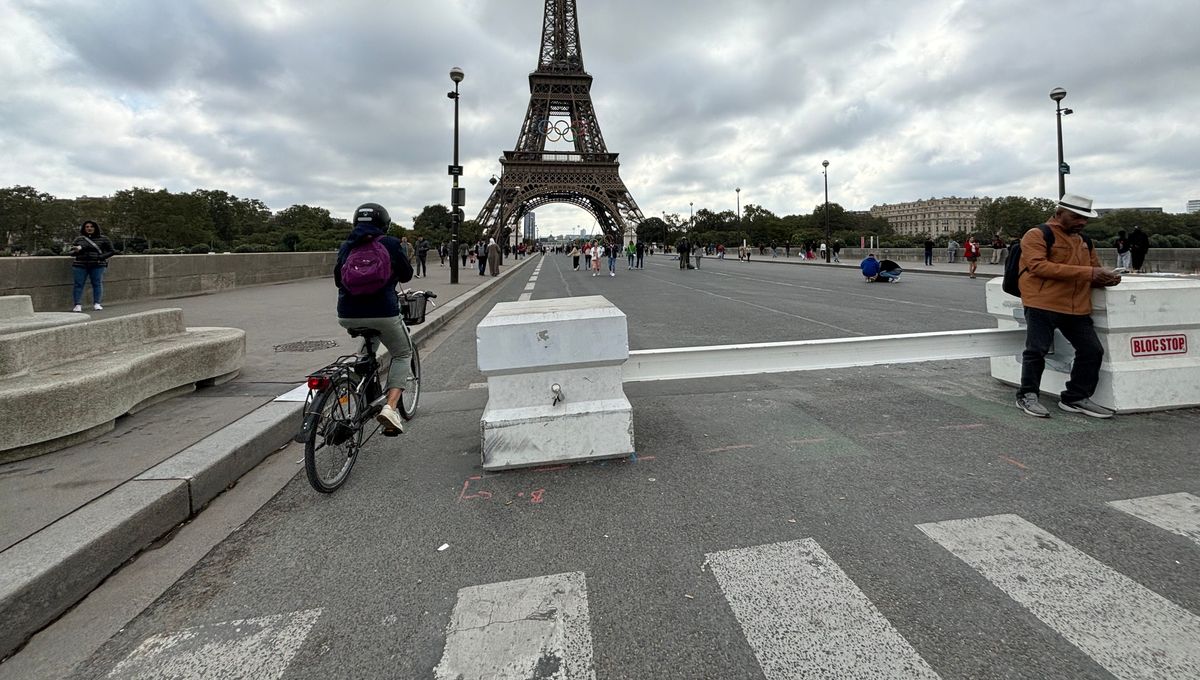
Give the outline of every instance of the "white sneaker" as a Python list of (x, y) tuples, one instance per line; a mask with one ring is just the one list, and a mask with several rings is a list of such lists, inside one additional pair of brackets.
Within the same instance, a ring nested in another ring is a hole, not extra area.
[(103, 308), (99, 303), (95, 303), (93, 308), (95, 309), (93, 310), (99, 311), (103, 310)]
[(403, 421), (397, 409), (385, 405), (375, 419), (383, 425), (384, 433), (395, 432), (404, 433)]
[(74, 306), (71, 311), (74, 312), (81, 312), (82, 310), (81, 305), (74, 305)]
[(610, 270), (610, 276), (615, 277), (615, 272), (611, 272)]

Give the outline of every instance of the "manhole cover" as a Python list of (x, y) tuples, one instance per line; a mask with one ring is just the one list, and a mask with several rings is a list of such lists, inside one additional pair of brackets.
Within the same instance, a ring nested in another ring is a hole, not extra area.
[(274, 346), (275, 352), (312, 352), (332, 348), (338, 346), (337, 341), (327, 340), (306, 340), (304, 341), (293, 342)]

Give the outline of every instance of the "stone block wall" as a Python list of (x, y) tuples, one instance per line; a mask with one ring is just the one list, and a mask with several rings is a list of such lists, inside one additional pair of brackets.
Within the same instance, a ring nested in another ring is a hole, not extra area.
[[(104, 301), (111, 302), (151, 299), (216, 292), (228, 289), (331, 275), (336, 258), (336, 252), (306, 252), (188, 255), (119, 255), (112, 258), (104, 280)], [(37, 311), (61, 311), (70, 308), (72, 283), (71, 257), (5, 257), (0, 259), (0, 296), (30, 295)], [(90, 301), (90, 289), (86, 289), (84, 301)]]

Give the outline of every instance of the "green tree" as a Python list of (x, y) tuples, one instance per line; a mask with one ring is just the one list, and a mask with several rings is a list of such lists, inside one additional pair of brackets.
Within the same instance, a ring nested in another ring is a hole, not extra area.
[(15, 186), (0, 189), (0, 231), (5, 232), (8, 240), (14, 247), (19, 246), (27, 252), (32, 252), (50, 246), (51, 231), (42, 222), (43, 213), (55, 197), (30, 186)]
[[(1032, 227), (1044, 222), (1053, 214), (1055, 202), (1048, 199), (1038, 198), (1032, 199), (1016, 196), (1009, 196), (993, 199), (986, 199), (976, 214), (976, 232), (987, 239), (998, 232), (1005, 239), (1017, 237)], [(957, 237), (969, 236), (969, 234), (956, 234)]]

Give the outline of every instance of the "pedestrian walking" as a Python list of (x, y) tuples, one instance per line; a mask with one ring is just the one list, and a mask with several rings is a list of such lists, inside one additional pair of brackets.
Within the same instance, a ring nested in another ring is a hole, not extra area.
[(631, 270), (634, 268), (636, 255), (636, 246), (632, 240), (625, 245), (625, 252), (627, 256), (628, 265), (627, 269)]
[(819, 256), (822, 261), (827, 260), (827, 246), (826, 242), (821, 242), (819, 246)]
[(585, 269), (592, 269), (592, 261), (594, 244), (591, 242), (585, 242), (582, 249), (585, 261)]
[(601, 268), (601, 260), (602, 254), (600, 246), (596, 243), (592, 243), (589, 252), (590, 256), (589, 265), (592, 271), (592, 276), (598, 276)]
[(1045, 225), (1054, 237), (1050, 248), (1041, 227), (1030, 228), (1021, 239), (1020, 276), (1019, 283), (1027, 333), (1022, 360), (1021, 384), (1017, 391), (1016, 405), (1022, 412), (1035, 417), (1049, 417), (1049, 411), (1039, 403), (1040, 384), (1045, 365), (1045, 357), (1052, 347), (1055, 329), (1059, 331), (1075, 350), (1069, 379), (1060, 395), (1059, 406), (1061, 410), (1097, 418), (1111, 418), (1114, 412), (1089, 400), (1097, 388), (1104, 350), (1095, 331), (1092, 318), (1091, 288), (1114, 286), (1122, 281), (1115, 271), (1102, 267), (1094, 248), (1082, 233), (1090, 218), (1099, 216), (1092, 208), (1092, 199), (1066, 193), (1057, 204), (1054, 215)]
[(427, 238), (419, 238), (417, 245), (417, 266), (416, 270), (421, 278), (428, 276), (426, 259), (431, 246)]
[(70, 251), (74, 258), (72, 262), (73, 286), (73, 312), (82, 312), (81, 304), (86, 283), (90, 281), (92, 291), (93, 309), (100, 312), (103, 308), (101, 304), (103, 295), (103, 277), (108, 265), (108, 260), (116, 253), (108, 237), (103, 235), (98, 224), (90, 219), (81, 224), (79, 235), (72, 244)]
[(635, 269), (644, 269), (644, 257), (646, 248), (644, 243), (639, 240), (635, 246)]
[(964, 256), (969, 264), (969, 275), (972, 279), (976, 278), (976, 270), (981, 251), (975, 236), (970, 236), (964, 247)]
[(833, 262), (840, 263), (840, 259), (839, 255), (842, 247), (842, 244), (840, 240), (835, 240), (833, 244), (832, 249)]
[(570, 254), (571, 258), (572, 256), (573, 271), (578, 271), (579, 269), (581, 252), (579, 248), (577, 243), (573, 245)]
[(498, 276), (501, 259), (501, 251), (499, 246), (496, 242), (494, 238), (491, 238), (487, 247), (487, 262), (490, 275), (494, 277)]
[(1143, 270), (1144, 262), (1150, 248), (1148, 236), (1141, 230), (1140, 226), (1135, 225), (1129, 239), (1132, 269), (1139, 273)]
[(933, 256), (934, 242), (930, 235), (926, 235), (924, 243), (924, 262), (927, 267), (933, 265)]

